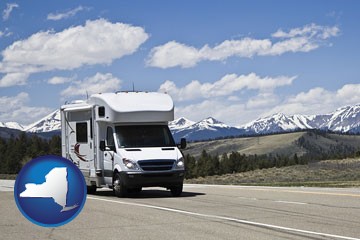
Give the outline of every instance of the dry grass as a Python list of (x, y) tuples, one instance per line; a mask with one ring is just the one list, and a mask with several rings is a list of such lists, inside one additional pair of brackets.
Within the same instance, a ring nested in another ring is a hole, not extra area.
[(228, 139), (189, 143), (187, 149), (183, 151), (185, 154), (189, 154), (195, 157), (200, 156), (202, 150), (206, 150), (210, 155), (229, 153), (233, 151), (248, 155), (253, 154), (261, 155), (264, 154), (278, 154), (286, 156), (293, 157), (295, 153), (299, 156), (306, 154), (308, 150), (301, 147), (296, 143), (302, 137), (312, 145), (322, 149), (326, 152), (332, 147), (340, 145), (344, 145), (358, 149), (360, 145), (360, 135), (350, 135), (328, 134), (318, 135), (314, 133), (304, 132), (295, 132), (293, 133), (275, 134), (275, 135), (248, 137)]
[(241, 173), (228, 174), (220, 176), (211, 176), (203, 178), (191, 179), (185, 181), (188, 183), (219, 184), (244, 185), (280, 186), (307, 186), (330, 187), (360, 187), (360, 159), (346, 159), (342, 160), (330, 160), (313, 163), (306, 165), (301, 165), (279, 168), (264, 169)]
[(13, 180), (15, 180), (17, 176), (18, 175), (12, 174), (0, 174), (0, 179)]

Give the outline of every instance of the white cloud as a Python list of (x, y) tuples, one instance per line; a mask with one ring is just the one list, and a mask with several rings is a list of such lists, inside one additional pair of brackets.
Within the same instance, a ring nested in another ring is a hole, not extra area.
[(20, 73), (20, 72), (18, 73), (10, 73), (6, 74), (2, 77), (0, 79), (0, 88), (2, 87), (6, 87), (18, 85), (24, 85), (26, 82), (29, 75), (30, 74), (24, 73)]
[(210, 116), (214, 117), (230, 125), (237, 126), (243, 125), (260, 117), (268, 116), (277, 113), (283, 113), (288, 115), (299, 114), (306, 114), (308, 115), (329, 113), (342, 106), (360, 104), (360, 84), (347, 84), (336, 90), (332, 91), (322, 88), (315, 88), (293, 95), (281, 96), (271, 92), (259, 92), (252, 94), (241, 95), (241, 97), (233, 95), (219, 97), (202, 99), (198, 102), (194, 102), (187, 104), (175, 99), (175, 113), (176, 117), (185, 117), (194, 121), (198, 121)]
[(63, 84), (71, 81), (75, 79), (72, 77), (62, 77), (56, 76), (54, 77), (53, 77), (46, 82), (49, 84), (55, 85), (62, 84)]
[(179, 66), (183, 68), (193, 67), (201, 61), (207, 60), (212, 61), (222, 61), (233, 56), (250, 58), (254, 56), (267, 56), (280, 55), (289, 52), (309, 52), (321, 46), (328, 38), (337, 36), (341, 30), (336, 26), (330, 27), (310, 24), (300, 28), (291, 29), (288, 33), (281, 30), (279, 30), (271, 35), (278, 41), (272, 41), (269, 39), (261, 39), (245, 38), (238, 40), (226, 40), (219, 44), (213, 47), (206, 45), (198, 49), (197, 48), (173, 41), (167, 43), (153, 48), (150, 53), (146, 61), (147, 66), (163, 68), (167, 68)]
[(306, 92), (301, 92), (294, 96), (290, 96), (277, 106), (273, 108), (268, 110), (264, 115), (268, 115), (281, 112), (282, 113), (291, 115), (292, 114), (321, 114), (328, 113), (335, 110), (335, 109), (346, 105), (359, 104), (360, 102), (360, 84), (346, 84), (339, 89), (335, 91), (330, 91), (319, 87), (311, 89)]
[(8, 20), (10, 16), (10, 15), (14, 8), (18, 8), (20, 6), (16, 3), (8, 3), (6, 9), (3, 10), (3, 12), (2, 16), (4, 21)]
[(163, 92), (169, 93), (172, 97), (178, 101), (186, 101), (199, 98), (208, 98), (224, 96), (230, 96), (235, 92), (239, 91), (243, 89), (258, 90), (262, 92), (272, 92), (276, 88), (282, 86), (291, 85), (296, 76), (289, 77), (285, 76), (271, 77), (261, 77), (253, 73), (246, 75), (242, 75), (230, 74), (226, 75), (219, 80), (213, 83), (203, 83), (203, 84), (196, 80), (191, 82), (185, 86), (181, 88), (177, 87), (175, 83), (169, 80), (164, 82), (160, 87), (158, 91)]
[(272, 93), (268, 93), (260, 93), (256, 96), (252, 97), (247, 101), (246, 105), (247, 109), (256, 109), (261, 108), (272, 107), (278, 103), (279, 101), (279, 97), (276, 95)]
[(135, 52), (139, 47), (143, 43), (148, 39), (148, 35), (143, 28), (121, 23), (112, 23), (104, 19), (99, 19), (92, 21), (87, 21), (84, 26), (74, 26), (57, 33), (50, 31), (36, 33), (24, 40), (16, 41), (2, 52), (3, 59), (0, 63), (0, 73), (10, 74), (11, 73), (32, 73), (56, 70), (69, 70), (78, 68), (85, 65), (104, 64), (111, 64), (113, 60), (129, 55)]
[(325, 26), (321, 26), (313, 23), (300, 28), (296, 28), (292, 29), (288, 32), (284, 32), (284, 31), (280, 29), (276, 32), (272, 34), (272, 37), (277, 38), (290, 38), (299, 37), (316, 38), (325, 39), (336, 36), (339, 34), (340, 30), (337, 26), (331, 26), (333, 27)]
[(121, 80), (115, 77), (110, 73), (103, 74), (101, 73), (96, 73), (94, 76), (87, 78), (82, 81), (73, 81), (69, 87), (65, 89), (61, 92), (61, 95), (66, 97), (73, 96), (86, 95), (87, 92), (90, 96), (92, 94), (112, 91), (116, 91), (120, 89)]
[(27, 104), (29, 101), (29, 97), (28, 93), (22, 92), (17, 95), (9, 97), (5, 96), (0, 97), (0, 105), (2, 106), (0, 112), (0, 121), (3, 122), (14, 121), (18, 122), (22, 124), (28, 124), (33, 122), (37, 120), (47, 114), (52, 110), (45, 107), (36, 107), (28, 106)]
[(86, 9), (82, 6), (79, 6), (75, 8), (65, 12), (61, 13), (49, 13), (47, 17), (48, 20), (53, 20), (55, 21), (69, 18), (75, 16), (77, 13)]
[(8, 37), (12, 35), (13, 33), (9, 31), (8, 27), (7, 29), (6, 27), (4, 31), (0, 31), (0, 38), (4, 37)]
[(185, 68), (188, 67), (192, 67), (196, 65), (199, 60), (200, 60), (201, 56), (199, 52), (196, 48), (187, 46), (183, 44), (175, 42), (176, 41), (172, 41), (160, 46), (156, 47), (152, 49), (147, 60), (147, 64), (151, 66), (156, 66), (161, 68), (165, 68), (174, 67), (179, 65)]

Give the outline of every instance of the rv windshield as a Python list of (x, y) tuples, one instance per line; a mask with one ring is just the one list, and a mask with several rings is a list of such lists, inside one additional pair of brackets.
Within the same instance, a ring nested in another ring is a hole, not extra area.
[(114, 129), (116, 129), (116, 135), (118, 146), (121, 148), (129, 148), (150, 147), (174, 147), (175, 145), (174, 141), (168, 126), (164, 125), (133, 125), (131, 126), (118, 126)]

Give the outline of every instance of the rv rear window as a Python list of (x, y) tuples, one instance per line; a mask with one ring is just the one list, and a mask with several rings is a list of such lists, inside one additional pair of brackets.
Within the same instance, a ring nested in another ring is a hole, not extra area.
[(80, 123), (76, 123), (76, 141), (79, 143), (87, 143), (88, 139), (87, 138), (87, 124), (86, 122), (82, 122)]

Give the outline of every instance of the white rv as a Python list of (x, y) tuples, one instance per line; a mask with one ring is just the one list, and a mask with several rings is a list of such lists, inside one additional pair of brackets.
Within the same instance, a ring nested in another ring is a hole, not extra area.
[[(62, 152), (62, 156), (70, 160), (79, 167), (85, 178), (89, 192), (95, 192), (98, 187), (108, 187), (113, 189), (116, 196), (123, 197), (129, 192), (138, 192), (144, 187), (158, 186), (170, 189), (173, 196), (180, 196), (182, 192), (184, 175), (184, 158), (173, 138), (168, 126), (168, 121), (174, 120), (174, 105), (170, 95), (152, 92), (117, 92), (111, 93), (94, 94), (85, 101), (77, 101), (61, 106)], [(186, 148), (186, 142), (183, 138), (179, 147)]]

